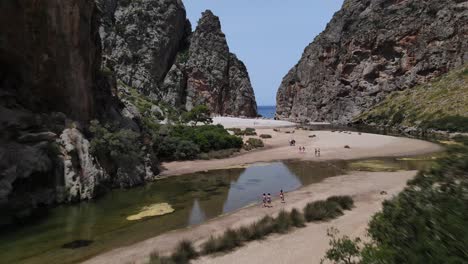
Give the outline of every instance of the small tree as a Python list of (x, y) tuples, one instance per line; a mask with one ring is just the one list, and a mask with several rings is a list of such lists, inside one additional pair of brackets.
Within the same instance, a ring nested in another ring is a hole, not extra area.
[(330, 238), (329, 244), (331, 248), (327, 250), (325, 257), (326, 258), (321, 260), (321, 263), (325, 263), (325, 260), (332, 263), (337, 264), (356, 264), (360, 263), (361, 247), (360, 249), (361, 238), (356, 238), (352, 241), (348, 236), (338, 237), (339, 231), (335, 228), (331, 228), (327, 230), (327, 234)]
[(195, 125), (200, 122), (206, 125), (212, 123), (213, 121), (211, 117), (211, 113), (209, 109), (206, 105), (198, 105), (188, 112), (184, 113), (182, 117), (183, 122), (187, 123), (191, 123)]

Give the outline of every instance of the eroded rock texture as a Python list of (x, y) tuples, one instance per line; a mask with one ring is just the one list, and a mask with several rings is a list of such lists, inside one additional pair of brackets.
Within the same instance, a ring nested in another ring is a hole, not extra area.
[(241, 116), (257, 116), (255, 97), (246, 68), (230, 51), (218, 17), (214, 16), (211, 11), (205, 11), (195, 31), (192, 33), (191, 26), (186, 17), (186, 11), (181, 1), (171, 0), (145, 0), (139, 1), (97, 0), (104, 15), (101, 31), (107, 67), (114, 71), (121, 82), (153, 100), (161, 101), (178, 108), (189, 110), (194, 106), (205, 103), (215, 114), (225, 114)]
[(326, 121), (347, 123), (356, 115), (378, 103), (391, 91), (408, 89), (462, 65), (468, 61), (468, 1), (458, 0), (430, 0), (426, 1), (412, 0), (346, 0), (341, 10), (336, 13), (324, 31), (306, 48), (300, 61), (284, 78), (277, 94), (277, 117), (302, 121)]
[(137, 89), (146, 94), (156, 96), (160, 95), (158, 85), (163, 80), (173, 63), (177, 53), (184, 44), (185, 39), (191, 31), (191, 27), (186, 17), (185, 9), (181, 1), (175, 0), (145, 0), (137, 1), (99, 0), (98, 2), (104, 14), (104, 19), (100, 29), (103, 40), (103, 48), (107, 63), (115, 72), (118, 78), (126, 84)]
[(187, 74), (187, 93), (186, 108), (190, 109), (197, 105), (204, 104), (210, 106), (213, 112), (221, 114), (249, 116), (256, 116), (257, 112), (254, 94), (246, 68), (242, 62), (233, 54), (229, 52), (229, 48), (219, 20), (211, 11), (205, 11), (202, 16), (196, 29), (191, 38), (189, 51), (189, 58), (185, 66)]

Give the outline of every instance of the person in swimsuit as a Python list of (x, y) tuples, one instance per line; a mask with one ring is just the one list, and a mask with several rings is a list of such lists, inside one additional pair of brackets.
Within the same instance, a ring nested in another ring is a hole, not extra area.
[(272, 207), (271, 203), (272, 203), (271, 195), (272, 194), (268, 193), (267, 198), (268, 207)]
[(280, 191), (280, 198), (282, 203), (285, 203), (284, 194), (282, 188)]
[(265, 193), (263, 193), (263, 207), (267, 207), (267, 198)]

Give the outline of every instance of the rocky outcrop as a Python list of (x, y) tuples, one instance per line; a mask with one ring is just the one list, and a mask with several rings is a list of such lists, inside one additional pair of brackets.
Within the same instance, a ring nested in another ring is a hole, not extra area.
[(151, 99), (169, 104), (177, 108), (188, 110), (197, 105), (206, 104), (215, 114), (225, 114), (241, 116), (257, 116), (255, 97), (246, 68), (230, 51), (218, 18), (210, 11), (205, 11), (195, 31), (191, 33), (191, 26), (187, 19), (185, 10), (181, 1), (169, 0), (120, 1), (116, 0), (98, 0), (104, 16), (101, 31), (107, 67), (115, 72), (119, 80), (125, 85), (136, 89), (141, 94)]
[(64, 170), (63, 174), (64, 178), (63, 191), (57, 200), (70, 202), (75, 201), (88, 200), (93, 198), (96, 196), (99, 186), (103, 182), (108, 181), (109, 177), (92, 155), (90, 153), (90, 143), (77, 128), (70, 128), (63, 131), (58, 142), (60, 143)]
[(186, 108), (189, 110), (197, 105), (203, 104), (211, 107), (213, 112), (224, 115), (240, 115), (252, 117), (257, 115), (256, 103), (252, 86), (245, 66), (234, 54), (230, 53), (225, 36), (221, 29), (221, 25), (218, 17), (208, 10), (203, 13), (198, 25), (191, 38), (189, 51), (189, 58), (185, 66), (185, 70), (187, 74), (187, 89)]
[(284, 78), (277, 94), (277, 118), (305, 121), (324, 121), (347, 123), (356, 115), (380, 102), (392, 91), (408, 89), (462, 65), (468, 61), (468, 2), (456, 0), (439, 1), (397, 0), (388, 1), (378, 0), (346, 0), (341, 10), (336, 13), (324, 31), (306, 48), (300, 61)]
[(72, 202), (91, 198), (95, 196), (104, 174), (88, 152), (88, 140), (76, 129), (64, 129), (74, 124), (84, 132), (90, 120), (95, 118), (106, 119), (124, 127), (132, 127), (132, 122), (121, 117), (115, 90), (115, 81), (111, 74), (107, 74), (101, 71), (101, 44), (98, 30), (99, 26), (98, 11), (93, 0), (74, 0), (26, 1), (6, 0), (0, 2), (0, 86), (0, 212), (0, 226), (33, 215), (36, 209), (62, 202)]
[(191, 27), (186, 17), (185, 8), (180, 0), (148, 0), (134, 1), (100, 0), (98, 2), (104, 14), (103, 22), (100, 30), (103, 41), (103, 48), (107, 65), (116, 73), (117, 78), (126, 84), (137, 89), (144, 94), (156, 97), (160, 95), (158, 87), (173, 64), (175, 56), (184, 44), (185, 39), (191, 31)]

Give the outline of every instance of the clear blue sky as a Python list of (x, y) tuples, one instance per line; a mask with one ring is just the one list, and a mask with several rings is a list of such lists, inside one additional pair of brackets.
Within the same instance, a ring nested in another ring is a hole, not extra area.
[(184, 4), (194, 30), (203, 11), (210, 8), (216, 16), (220, 17), (222, 28), (226, 36), (231, 52), (235, 53), (247, 66), (255, 92), (258, 105), (275, 105), (276, 97), (276, 92), (284, 76), (298, 61), (304, 49), (325, 27), (334, 13), (341, 8), (343, 0), (292, 0), (288, 1), (282, 0), (185, 0)]

